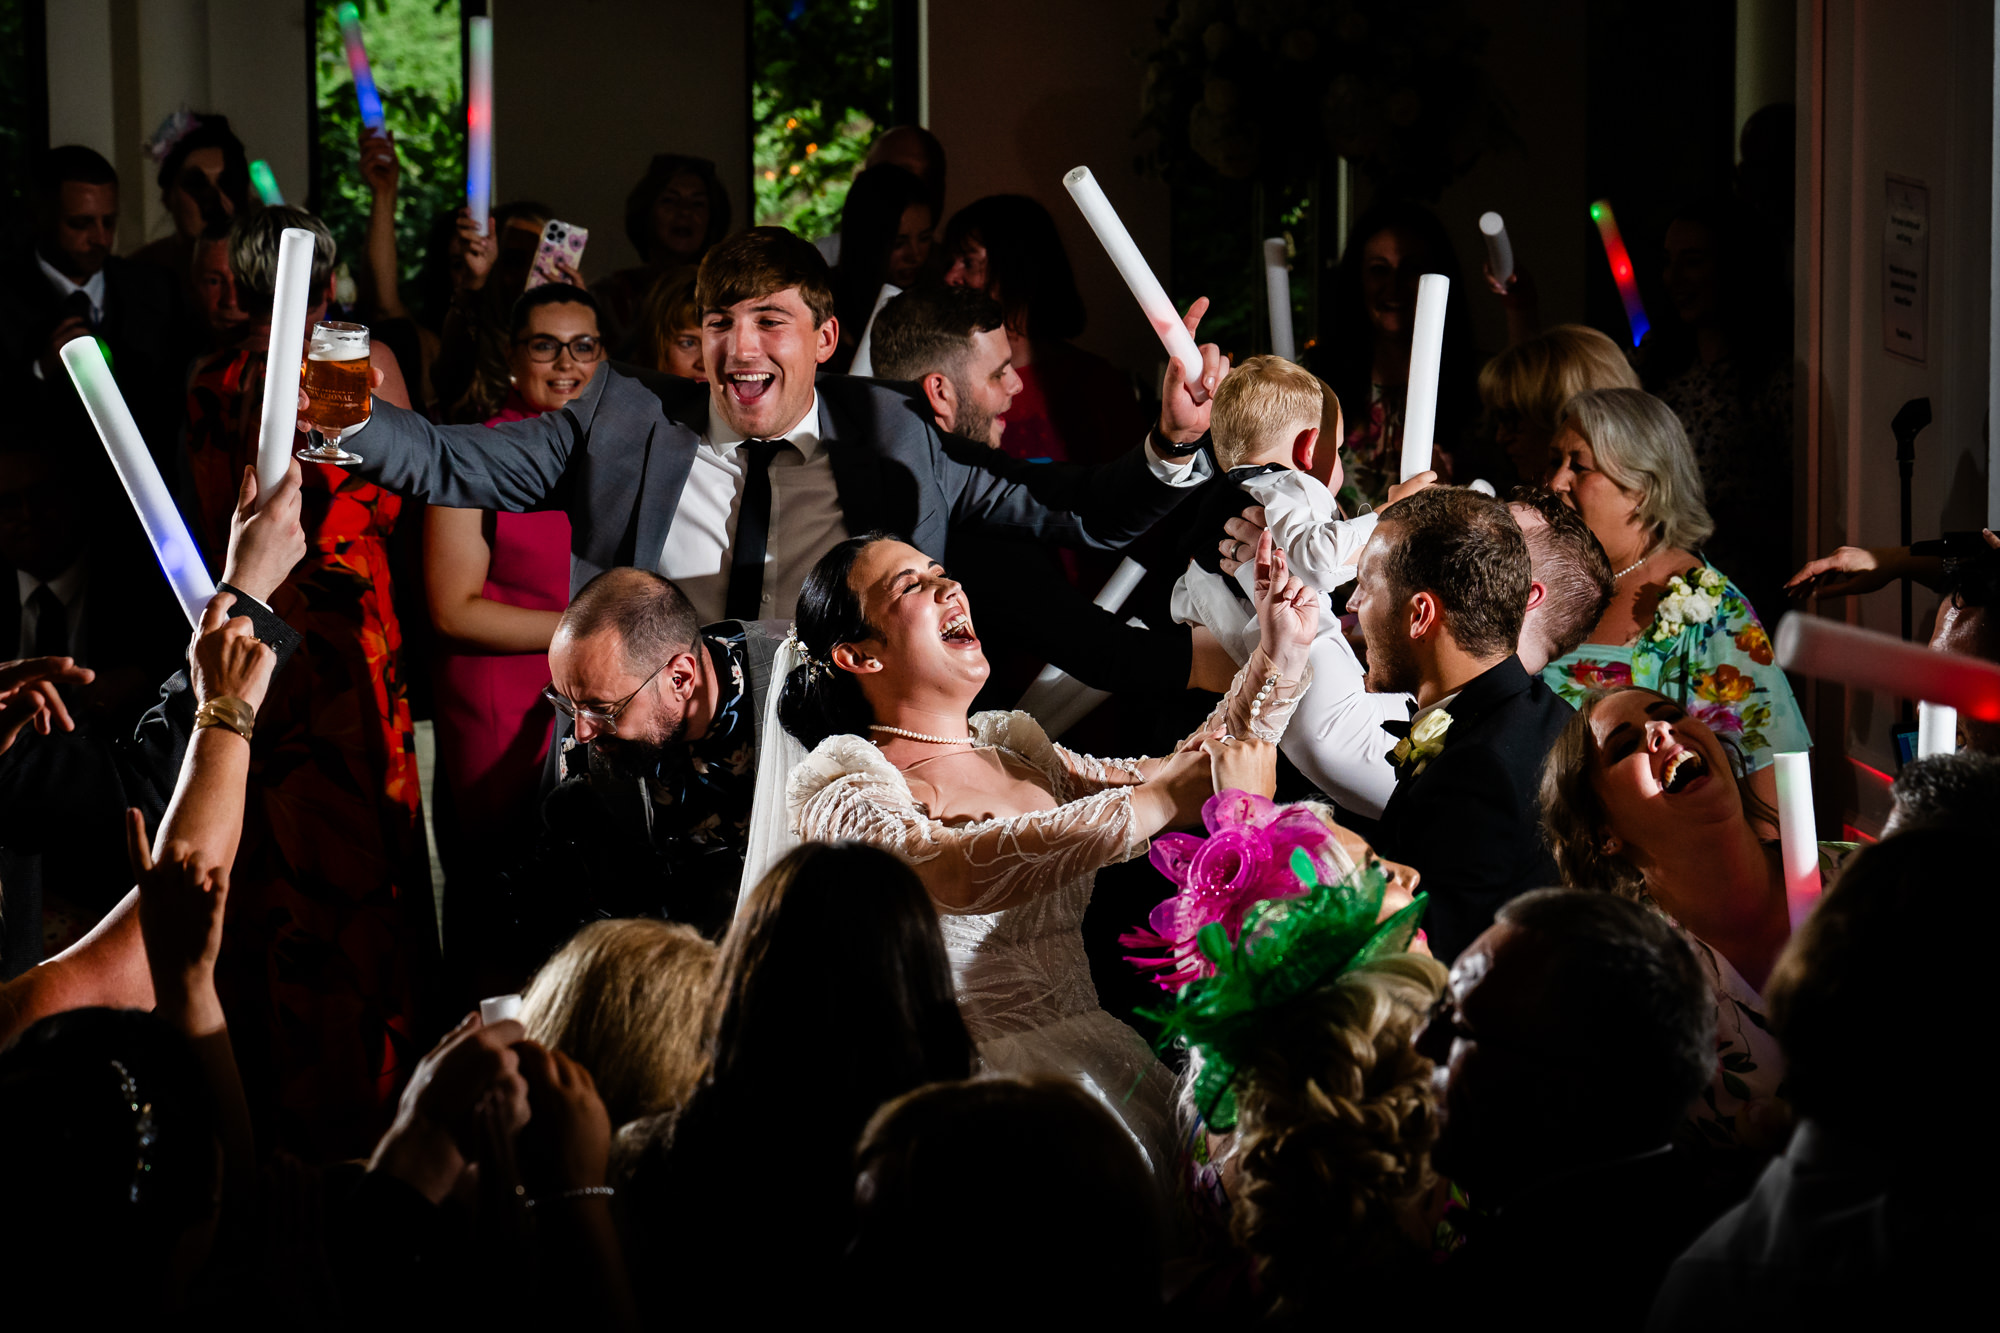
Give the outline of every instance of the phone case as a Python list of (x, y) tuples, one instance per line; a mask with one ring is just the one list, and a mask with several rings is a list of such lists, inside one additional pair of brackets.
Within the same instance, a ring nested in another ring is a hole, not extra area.
[(580, 262), (588, 237), (587, 229), (556, 220), (550, 220), (543, 229), (526, 286), (530, 288), (549, 283), (561, 281), (556, 265), (561, 263), (580, 272)]

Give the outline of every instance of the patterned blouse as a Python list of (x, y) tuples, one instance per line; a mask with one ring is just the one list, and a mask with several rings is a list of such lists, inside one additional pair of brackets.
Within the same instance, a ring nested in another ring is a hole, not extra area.
[[(1746, 597), (1734, 583), (1725, 580), (1709, 619), (1666, 625), (1658, 618), (1629, 645), (1587, 643), (1542, 669), (1543, 682), (1575, 708), (1592, 692), (1634, 685), (1658, 691), (1674, 698), (1740, 752), (1747, 774), (1772, 764), (1777, 753), (1810, 749), (1811, 737), (1783, 671), (1775, 665), (1773, 644)], [(1685, 577), (1691, 585), (1708, 566), (1706, 562)]]

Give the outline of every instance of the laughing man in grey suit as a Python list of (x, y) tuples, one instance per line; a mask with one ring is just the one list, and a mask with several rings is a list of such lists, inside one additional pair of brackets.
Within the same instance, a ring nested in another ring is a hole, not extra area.
[(781, 228), (755, 228), (717, 244), (697, 278), (708, 386), (628, 368), (603, 367), (580, 397), (556, 412), (498, 427), (442, 427), (377, 400), (370, 423), (345, 437), (366, 460), (353, 470), (394, 492), (446, 506), (507, 510), (566, 509), (573, 523), (572, 590), (607, 568), (629, 565), (655, 570), (681, 587), (704, 621), (789, 619), (805, 575), (821, 554), (847, 536), (878, 528), (900, 532), (933, 558), (944, 559), (950, 533), (963, 526), (1065, 545), (1118, 549), (1138, 537), (1210, 474), (1197, 448), (1208, 427), (1210, 394), (1224, 370), (1216, 347), (1204, 346), (1201, 383), (1190, 388), (1170, 360), (1159, 422), (1146, 440), (1098, 470), (1065, 511), (1037, 499), (1031, 467), (988, 469), (970, 465), (966, 450), (948, 450), (926, 402), (903, 386), (817, 372), (839, 339), (827, 267), (813, 246)]

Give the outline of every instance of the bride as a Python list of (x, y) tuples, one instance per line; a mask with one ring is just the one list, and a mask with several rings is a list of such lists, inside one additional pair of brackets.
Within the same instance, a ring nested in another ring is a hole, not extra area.
[(1308, 681), (1307, 657), (1317, 620), (1317, 601), (1264, 540), (1259, 551), (1260, 644), (1215, 712), (1173, 756), (1132, 761), (1095, 759), (1060, 747), (1025, 712), (966, 714), (989, 672), (964, 590), (921, 551), (880, 533), (847, 540), (818, 561), (800, 594), (795, 631), (803, 661), (787, 677), (777, 707), (784, 728), (813, 751), (790, 775), (786, 804), (793, 834), (808, 841), (855, 840), (896, 851), (913, 864), (940, 912), (961, 1010), (987, 1069), (1003, 1073), (1046, 1072), (1076, 1078), (1122, 1117), (1163, 1182), (1176, 1170), (1171, 1077), (1135, 1032), (1100, 1009), (1079, 930), (1098, 868), (1144, 854), (1153, 834), (1194, 821), (1211, 792), (1234, 787), (1269, 792), (1275, 743)]

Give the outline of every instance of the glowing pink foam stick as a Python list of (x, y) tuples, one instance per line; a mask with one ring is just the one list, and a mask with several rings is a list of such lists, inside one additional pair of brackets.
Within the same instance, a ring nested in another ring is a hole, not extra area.
[(1185, 384), (1198, 384), (1202, 369), (1201, 355), (1185, 324), (1087, 166), (1078, 166), (1065, 175), (1063, 182), (1172, 358), (1180, 363)]
[(1981, 721), (2000, 722), (2000, 665), (1967, 656), (1943, 652), (1890, 635), (1792, 611), (1780, 622), (1775, 642), (1777, 663), (1788, 670), (1858, 688), (1875, 690), (1895, 696), (1951, 706), (1964, 715)]
[(1818, 900), (1822, 890), (1819, 863), (1819, 851), (1813, 803), (1809, 752), (1783, 752), (1776, 754), (1774, 765), (1782, 862), (1791, 927), (1797, 930)]

